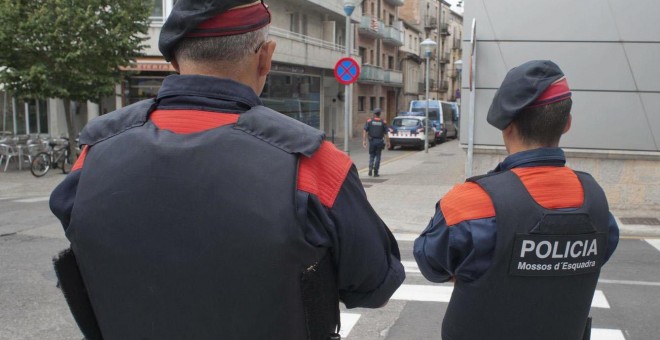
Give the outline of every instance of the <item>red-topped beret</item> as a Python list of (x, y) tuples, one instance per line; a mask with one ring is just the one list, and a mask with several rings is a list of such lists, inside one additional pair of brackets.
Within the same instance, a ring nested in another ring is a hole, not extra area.
[(495, 95), (487, 115), (487, 121), (496, 128), (504, 130), (523, 109), (545, 105), (564, 100), (572, 96), (565, 77), (558, 65), (548, 60), (533, 60), (525, 63), (509, 71)]
[(224, 36), (241, 34), (257, 30), (266, 26), (271, 22), (270, 12), (262, 0), (213, 0), (209, 1), (189, 0), (178, 0), (161, 30), (159, 42), (159, 49), (167, 61), (172, 60), (174, 49), (180, 40), (184, 38)]

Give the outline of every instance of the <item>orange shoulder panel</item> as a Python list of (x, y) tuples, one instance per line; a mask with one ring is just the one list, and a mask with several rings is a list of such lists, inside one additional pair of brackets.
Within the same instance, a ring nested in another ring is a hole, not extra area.
[(452, 226), (464, 221), (478, 219), (493, 217), (495, 216), (495, 210), (489, 195), (476, 183), (468, 182), (454, 186), (440, 202), (440, 207), (444, 217), (448, 226)]
[(196, 110), (156, 110), (150, 114), (150, 119), (159, 129), (168, 130), (178, 134), (187, 134), (200, 132), (226, 125), (235, 124), (239, 118), (238, 114), (212, 112)]
[(569, 167), (559, 167), (546, 166), (542, 167), (517, 168), (512, 170), (521, 180), (530, 194), (538, 204), (547, 209), (577, 208), (583, 205), (584, 197), (584, 190), (576, 174)]
[(73, 166), (71, 170), (71, 172), (75, 171), (82, 168), (89, 148), (88, 144), (87, 146), (86, 144), (78, 157), (78, 158), (76, 162)]
[(313, 194), (317, 196), (322, 204), (327, 207), (332, 207), (343, 183), (352, 165), (352, 161), (346, 154), (339, 150), (331, 143), (326, 141), (322, 143), (321, 147), (309, 158), (301, 156), (298, 172), (297, 186), (299, 190)]

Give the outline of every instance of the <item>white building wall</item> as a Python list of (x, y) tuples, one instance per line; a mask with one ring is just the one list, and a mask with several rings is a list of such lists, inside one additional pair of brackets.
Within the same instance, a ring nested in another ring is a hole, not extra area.
[[(660, 57), (660, 26), (656, 23), (660, 15), (660, 2), (649, 0), (626, 2), (594, 0), (573, 1), (565, 0), (522, 1), (512, 0), (465, 1), (463, 56), (464, 65), (461, 134), (463, 146), (467, 141), (467, 114), (470, 110), (468, 84), (471, 47), (469, 43), (473, 18), (477, 21), (476, 41), (477, 45), (475, 123), (475, 159), (474, 174), (482, 173), (495, 166), (497, 161), (503, 158), (501, 133), (486, 122), (487, 111), (496, 91), (508, 70), (531, 59), (550, 59), (557, 63), (565, 73), (573, 93), (573, 123), (571, 129), (562, 139), (560, 146), (569, 151), (572, 167), (593, 172), (603, 185), (614, 207), (624, 209), (629, 207), (660, 208), (660, 68), (656, 65)], [(638, 168), (645, 168), (645, 176), (632, 176)], [(493, 145), (497, 155), (493, 157), (493, 151), (483, 152)]]

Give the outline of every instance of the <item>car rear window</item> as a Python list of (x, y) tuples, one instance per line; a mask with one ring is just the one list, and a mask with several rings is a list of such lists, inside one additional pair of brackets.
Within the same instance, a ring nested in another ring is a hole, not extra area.
[(421, 123), (419, 119), (405, 118), (402, 119), (394, 119), (393, 124), (393, 126), (400, 127), (412, 127), (417, 126)]

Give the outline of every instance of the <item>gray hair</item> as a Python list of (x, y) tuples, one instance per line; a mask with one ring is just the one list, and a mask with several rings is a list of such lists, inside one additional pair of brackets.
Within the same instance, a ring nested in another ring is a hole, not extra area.
[(253, 53), (268, 39), (269, 33), (269, 25), (258, 30), (237, 35), (216, 37), (186, 38), (177, 44), (174, 50), (174, 56), (178, 61), (183, 59), (198, 62), (238, 62)]

